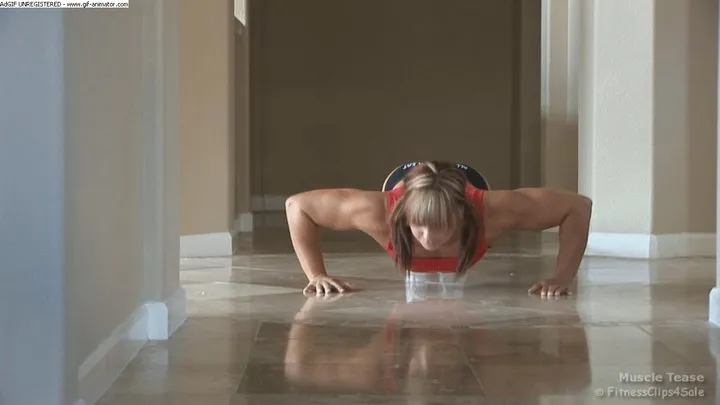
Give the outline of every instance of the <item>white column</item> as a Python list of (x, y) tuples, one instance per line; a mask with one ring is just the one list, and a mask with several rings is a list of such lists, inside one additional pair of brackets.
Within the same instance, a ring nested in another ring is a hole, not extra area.
[(166, 339), (184, 318), (184, 295), (179, 287), (179, 249), (177, 181), (177, 27), (173, 1), (142, 2), (127, 10), (101, 10), (92, 14), (38, 10), (0, 10), (0, 142), (0, 338), (0, 405), (95, 403), (148, 339)]
[(235, 103), (235, 126), (234, 149), (235, 174), (234, 175), (235, 221), (233, 229), (235, 233), (245, 233), (252, 232), (254, 228), (251, 195), (251, 168), (250, 113), (250, 30), (246, 20), (246, 0), (236, 0), (235, 16), (238, 20), (236, 21), (234, 59)]
[(228, 264), (232, 251), (232, 236), (235, 219), (235, 158), (234, 154), (235, 132), (235, 92), (234, 45), (235, 37), (234, 2), (230, 0), (205, 1), (183, 0), (175, 2), (179, 11), (180, 39), (182, 46), (179, 60), (182, 67), (179, 78), (180, 140), (179, 148), (182, 180), (180, 184), (180, 252), (183, 257), (226, 257)]
[(641, 255), (648, 255), (649, 241), (645, 236), (650, 234), (652, 225), (653, 91), (653, 43), (654, 23), (653, 0), (641, 0), (630, 2), (619, 0), (586, 2), (585, 39), (586, 52), (581, 79), (579, 159), (579, 191), (594, 199), (592, 234), (587, 253), (616, 253), (622, 246), (639, 252), (626, 252)]
[(179, 284), (179, 198), (178, 97), (178, 25), (177, 1), (159, 0), (151, 2), (143, 2), (138, 5), (144, 7), (146, 16), (143, 20), (143, 61), (142, 84), (145, 115), (141, 125), (147, 135), (139, 145), (145, 158), (144, 183), (145, 202), (143, 211), (145, 258), (145, 298), (155, 304), (150, 312), (152, 328), (149, 333), (152, 339), (167, 339), (185, 318), (185, 295)]
[(186, 319), (185, 310), (184, 291), (180, 285), (179, 273), (180, 247), (180, 202), (178, 198), (180, 192), (179, 101), (179, 6), (177, 1), (163, 0), (158, 24), (161, 26), (162, 62), (160, 69), (162, 73), (162, 81), (156, 84), (162, 91), (162, 109), (158, 112), (163, 124), (161, 130), (156, 133), (156, 138), (162, 139), (161, 146), (154, 158), (163, 169), (163, 174), (158, 183), (162, 184), (163, 196), (161, 209), (163, 218), (161, 231), (162, 235), (162, 251), (164, 255), (162, 300), (169, 303), (169, 335)]
[[(709, 301), (709, 323), (716, 325), (720, 325), (720, 261), (716, 261), (716, 278), (715, 285), (710, 292)], [(716, 212), (720, 213), (720, 119), (718, 119), (716, 126), (716, 135), (718, 140), (717, 145), (717, 164), (716, 171), (717, 175), (716, 190)], [(717, 75), (718, 81), (716, 86), (717, 90), (717, 102), (716, 111), (717, 117), (720, 117), (720, 59), (718, 59)], [(716, 355), (716, 359), (720, 362), (720, 341), (711, 338), (710, 343), (714, 346), (713, 355)], [(720, 230), (720, 215), (716, 215), (716, 232)], [(716, 238), (716, 252), (720, 254), (720, 238)], [(720, 46), (720, 37), (717, 42)], [(720, 55), (720, 47), (717, 54)], [(720, 20), (720, 16), (717, 18)]]
[(175, 1), (161, 0), (154, 2), (142, 2), (125, 10), (100, 10), (92, 15), (68, 11), (64, 15), (64, 84), (66, 181), (66, 283), (69, 331), (74, 352), (66, 359), (75, 370), (74, 378), (78, 386), (78, 396), (88, 403), (95, 403), (147, 340), (167, 338), (184, 318), (184, 293), (179, 287), (179, 242), (177, 204), (177, 33)]
[(542, 184), (546, 187), (576, 191), (578, 182), (576, 170), (569, 170), (578, 166), (577, 67), (577, 55), (578, 21), (577, 11), (580, 7), (579, 0), (542, 0), (541, 73), (542, 147)]
[(704, 8), (711, 7), (709, 2), (653, 0), (624, 1), (620, 0), (596, 0), (583, 3), (584, 38), (579, 101), (579, 191), (593, 198), (594, 208), (588, 254), (644, 258), (714, 256), (714, 234), (702, 228), (702, 223), (714, 222), (714, 212), (702, 206), (707, 194), (702, 190), (715, 184), (714, 177), (697, 160), (706, 159), (707, 141), (716, 135), (704, 125), (715, 120), (713, 115), (700, 112), (707, 98), (698, 84), (698, 77), (707, 82), (706, 68), (716, 61), (703, 59), (704, 48), (688, 46), (697, 28), (712, 25), (712, 21), (702, 18)]
[(65, 274), (64, 171), (63, 12), (58, 10), (0, 10), (0, 133), (0, 351), (0, 402), (4, 405), (24, 405), (33, 404), (64, 405), (74, 394), (74, 388), (67, 377), (78, 370), (68, 370), (66, 359), (66, 327)]

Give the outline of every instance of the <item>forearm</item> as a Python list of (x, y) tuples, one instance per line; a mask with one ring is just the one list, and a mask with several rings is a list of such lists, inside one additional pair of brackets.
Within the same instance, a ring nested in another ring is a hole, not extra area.
[(559, 250), (556, 263), (556, 275), (570, 280), (574, 279), (579, 269), (587, 245), (592, 205), (589, 199), (584, 198), (577, 205), (565, 218), (559, 226)]
[(320, 247), (319, 236), (319, 228), (305, 213), (299, 205), (291, 205), (286, 208), (286, 212), (292, 244), (303, 271), (309, 280), (319, 275), (327, 275), (322, 254)]

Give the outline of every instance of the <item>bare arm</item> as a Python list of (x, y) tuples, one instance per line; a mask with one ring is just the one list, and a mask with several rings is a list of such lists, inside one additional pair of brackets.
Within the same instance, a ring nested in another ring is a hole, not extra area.
[(327, 275), (320, 248), (318, 232), (320, 227), (335, 230), (360, 230), (373, 235), (377, 235), (382, 225), (384, 201), (382, 193), (349, 189), (326, 189), (310, 191), (294, 195), (288, 198), (286, 202), (286, 214), (293, 246), (302, 268), (309, 280), (320, 275)]
[(588, 198), (574, 193), (538, 188), (528, 188), (509, 191), (499, 191), (489, 193), (490, 202), (500, 213), (500, 221), (505, 229), (528, 230), (543, 230), (559, 226), (559, 250), (556, 263), (556, 276), (566, 278), (570, 281), (575, 278), (587, 245), (592, 207), (592, 201)]

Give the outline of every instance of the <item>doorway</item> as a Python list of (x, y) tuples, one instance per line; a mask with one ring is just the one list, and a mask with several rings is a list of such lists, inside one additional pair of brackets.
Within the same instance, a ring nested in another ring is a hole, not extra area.
[(312, 188), (339, 187), (378, 189), (389, 170), (406, 161), (428, 159), (463, 161), (484, 173), (496, 189), (540, 184), (540, 3), (517, 0), (377, 0), (360, 2), (353, 0), (248, 0), (248, 19), (250, 30), (250, 101), (251, 193), (267, 200), (282, 201), (283, 196)]

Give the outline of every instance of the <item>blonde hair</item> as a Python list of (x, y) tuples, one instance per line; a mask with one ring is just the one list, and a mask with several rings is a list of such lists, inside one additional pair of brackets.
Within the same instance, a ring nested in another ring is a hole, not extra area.
[(474, 206), (466, 197), (465, 191), (467, 179), (464, 173), (453, 164), (443, 162), (429, 161), (415, 166), (403, 180), (405, 190), (389, 216), (392, 242), (397, 254), (396, 264), (403, 270), (409, 270), (412, 259), (413, 236), (409, 224), (442, 229), (448, 229), (459, 224), (461, 232), (461, 249), (456, 270), (461, 275), (471, 266), (481, 232), (481, 220), (476, 213)]

